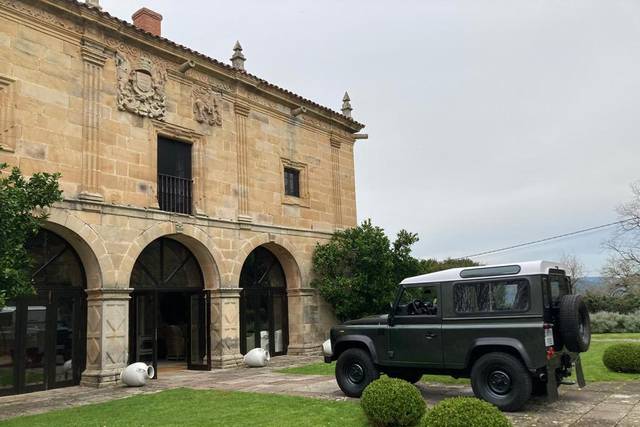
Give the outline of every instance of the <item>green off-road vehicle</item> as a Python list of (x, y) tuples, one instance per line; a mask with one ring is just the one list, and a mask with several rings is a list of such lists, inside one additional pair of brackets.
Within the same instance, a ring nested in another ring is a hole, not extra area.
[(575, 365), (578, 386), (585, 386), (579, 353), (587, 351), (591, 338), (589, 313), (581, 297), (570, 293), (569, 278), (559, 263), (536, 261), (514, 264), (452, 269), (405, 279), (399, 286), (397, 294), (388, 314), (349, 321), (331, 329), (330, 340), (323, 346), (327, 364), (337, 359), (335, 374), (339, 386), (347, 396), (359, 397), (367, 385), (382, 373), (415, 383), (425, 374), (441, 374), (469, 378), (475, 395), (506, 411), (519, 410), (533, 394), (546, 394), (550, 400), (558, 397), (557, 388)]

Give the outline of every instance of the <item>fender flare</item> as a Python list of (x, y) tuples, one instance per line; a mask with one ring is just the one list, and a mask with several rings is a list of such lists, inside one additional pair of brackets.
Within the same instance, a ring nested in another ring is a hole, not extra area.
[[(336, 343), (332, 343), (332, 347), (337, 350), (341, 345), (345, 345), (349, 348), (348, 343), (359, 343), (364, 345), (368, 350), (371, 356), (374, 363), (378, 363), (378, 359), (374, 344), (371, 338), (367, 336), (363, 335), (345, 335), (337, 338), (335, 342)], [(332, 358), (337, 359), (337, 355), (335, 350)]]
[(527, 352), (523, 344), (518, 340), (514, 338), (496, 337), (482, 337), (474, 340), (465, 358), (465, 366), (469, 366), (472, 354), (479, 348), (484, 347), (506, 347), (515, 350), (520, 356), (528, 369), (535, 369)]

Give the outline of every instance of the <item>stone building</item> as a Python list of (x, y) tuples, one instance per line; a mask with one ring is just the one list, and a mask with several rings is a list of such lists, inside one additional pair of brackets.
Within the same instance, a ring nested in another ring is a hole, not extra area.
[(335, 230), (356, 224), (353, 147), (363, 125), (353, 120), (347, 94), (340, 114), (248, 73), (240, 44), (235, 46), (230, 66), (161, 37), (161, 15), (144, 8), (133, 15), (133, 24), (111, 17), (95, 0), (82, 3), (71, 0), (0, 0), (0, 163), (19, 166), (26, 175), (39, 171), (60, 172), (64, 201), (52, 208), (44, 230), (28, 244), (35, 261), (33, 273), (38, 295), (11, 303), (0, 311), (0, 395), (81, 383), (96, 386), (117, 383), (122, 368), (132, 361), (154, 362), (161, 377), (166, 363), (197, 369), (223, 368), (239, 364), (242, 354), (255, 347), (269, 349), (274, 355), (317, 353), (334, 316), (310, 284), (313, 247), (328, 240)]

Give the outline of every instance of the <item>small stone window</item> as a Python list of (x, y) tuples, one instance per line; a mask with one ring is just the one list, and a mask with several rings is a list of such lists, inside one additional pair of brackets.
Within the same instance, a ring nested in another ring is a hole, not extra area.
[(300, 197), (300, 171), (296, 169), (288, 167), (284, 167), (284, 175), (285, 195), (290, 196), (296, 197)]
[(281, 178), (283, 183), (282, 192), (282, 204), (295, 205), (305, 207), (309, 207), (308, 174), (307, 164), (288, 159), (282, 158), (282, 173)]

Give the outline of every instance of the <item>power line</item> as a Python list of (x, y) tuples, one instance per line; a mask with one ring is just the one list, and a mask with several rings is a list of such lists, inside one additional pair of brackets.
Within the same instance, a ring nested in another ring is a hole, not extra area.
[(492, 250), (485, 251), (466, 256), (465, 258), (472, 258), (476, 257), (505, 251), (528, 246), (540, 243), (546, 242), (576, 235), (596, 230), (605, 228), (624, 223), (630, 221), (630, 219), (626, 219), (610, 223), (566, 233), (545, 238), (524, 243), (514, 245)]

